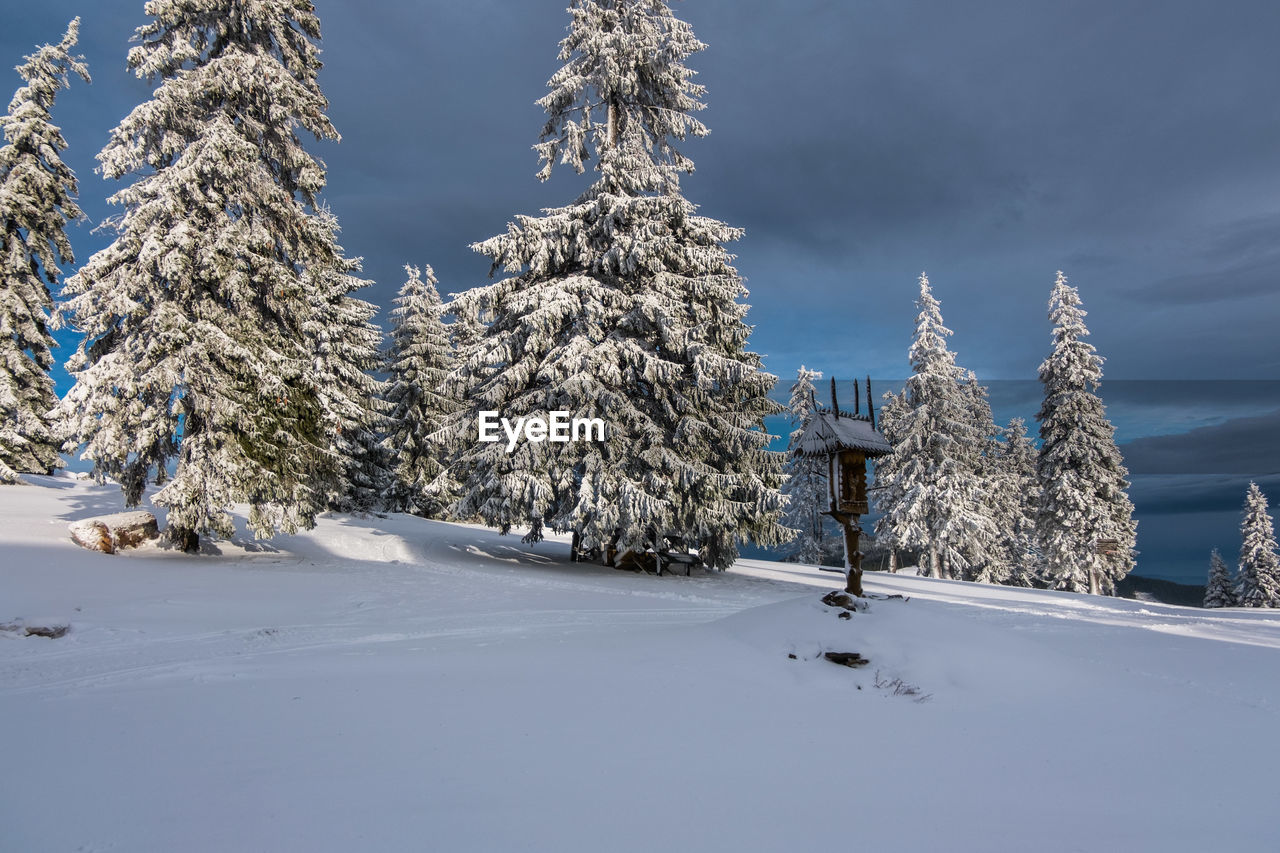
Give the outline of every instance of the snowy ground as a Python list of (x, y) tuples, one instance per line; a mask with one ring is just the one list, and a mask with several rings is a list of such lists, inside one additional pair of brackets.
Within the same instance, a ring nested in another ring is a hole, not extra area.
[[(1275, 798), (1280, 785), (1280, 614), (1195, 609), (872, 574), (867, 589), (910, 599), (879, 600), (847, 622), (817, 602), (838, 575), (750, 560), (724, 575), (663, 579), (565, 563), (566, 547), (553, 541), (530, 549), (486, 530), (410, 518), (325, 518), (313, 533), (256, 544), (248, 538), (194, 558), (151, 547), (116, 557), (85, 552), (68, 541), (67, 521), (120, 509), (118, 491), (61, 478), (31, 478), (31, 486), (0, 488), (0, 622), (70, 623), (68, 636), (53, 640), (0, 631), (0, 851), (632, 851), (987, 850), (1280, 850)], [(823, 650), (858, 651), (873, 662), (859, 671), (819, 659)], [(920, 696), (893, 695), (892, 680), (920, 688)]]

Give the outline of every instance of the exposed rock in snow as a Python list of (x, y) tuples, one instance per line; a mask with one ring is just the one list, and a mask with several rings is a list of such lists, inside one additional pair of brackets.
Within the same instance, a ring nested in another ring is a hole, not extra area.
[(136, 547), (145, 541), (157, 538), (158, 530), (156, 518), (150, 511), (132, 511), (72, 522), (69, 526), (71, 538), (84, 548), (110, 554), (119, 549)]
[(28, 624), (25, 620), (19, 619), (11, 622), (0, 624), (0, 632), (13, 633), (20, 636), (58, 639), (66, 635), (70, 629), (69, 625), (47, 620), (39, 620), (41, 624)]
[(827, 660), (847, 667), (856, 668), (866, 665), (869, 661), (857, 652), (825, 652), (823, 657)]
[(858, 599), (844, 591), (840, 590), (836, 590), (829, 593), (822, 598), (822, 603), (829, 606), (842, 608), (846, 611), (865, 611), (867, 606), (865, 601), (860, 602)]

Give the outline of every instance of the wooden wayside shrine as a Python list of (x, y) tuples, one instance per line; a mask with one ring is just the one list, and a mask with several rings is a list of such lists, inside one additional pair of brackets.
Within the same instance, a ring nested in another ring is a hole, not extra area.
[(822, 409), (816, 405), (794, 452), (802, 456), (825, 457), (827, 461), (831, 508), (827, 513), (839, 522), (843, 530), (845, 551), (846, 592), (859, 597), (863, 596), (860, 516), (869, 513), (867, 494), (867, 460), (892, 453), (892, 447), (880, 432), (876, 431), (870, 379), (866, 381), (866, 414), (859, 413), (859, 386), (855, 379), (854, 413), (841, 412), (836, 395), (836, 384), (834, 376), (831, 381), (831, 409)]

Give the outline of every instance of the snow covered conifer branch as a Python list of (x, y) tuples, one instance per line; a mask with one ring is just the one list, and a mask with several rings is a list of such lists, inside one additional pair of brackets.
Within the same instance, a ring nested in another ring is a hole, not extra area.
[(559, 59), (565, 63), (548, 82), (550, 92), (537, 102), (549, 115), (536, 149), (543, 164), (538, 177), (547, 180), (557, 159), (581, 174), (593, 156), (601, 173), (616, 172), (613, 179), (630, 183), (633, 190), (678, 192), (678, 171), (693, 172), (693, 163), (676, 149), (673, 142), (709, 134), (708, 128), (690, 114), (704, 108), (705, 87), (692, 81), (696, 73), (683, 64), (686, 59), (705, 48), (687, 23), (675, 17), (663, 0), (575, 0), (569, 10), (573, 20), (569, 35), (561, 42)]

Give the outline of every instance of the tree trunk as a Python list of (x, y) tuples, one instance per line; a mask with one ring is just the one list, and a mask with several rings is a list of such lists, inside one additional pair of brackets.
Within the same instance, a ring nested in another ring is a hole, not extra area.
[(194, 530), (187, 528), (175, 528), (171, 526), (168, 532), (171, 541), (183, 551), (187, 553), (197, 553), (199, 549), (199, 534)]
[(622, 113), (621, 107), (617, 104), (615, 100), (611, 100), (608, 106), (607, 115), (607, 146), (611, 150), (617, 147), (618, 139), (621, 131)]

